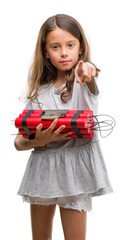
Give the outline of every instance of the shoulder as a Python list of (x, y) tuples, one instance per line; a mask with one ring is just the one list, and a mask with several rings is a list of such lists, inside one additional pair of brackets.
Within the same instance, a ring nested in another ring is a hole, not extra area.
[(50, 88), (53, 84), (53, 82), (49, 82), (51, 83), (47, 83), (40, 86), (38, 90), (38, 93), (44, 90), (46, 90)]
[[(42, 99), (46, 98), (48, 94), (49, 90), (50, 89), (52, 84), (45, 84), (43, 85), (39, 88), (37, 92), (37, 96), (32, 99), (28, 99), (26, 102), (26, 104), (24, 108), (25, 109), (36, 109), (40, 102), (42, 102)], [(32, 96), (33, 94), (35, 92), (32, 92)]]
[(32, 102), (29, 98), (26, 102), (26, 104), (24, 108), (25, 109), (32, 109)]
[(40, 87), (38, 90), (38, 96), (44, 93), (48, 92), (48, 91), (51, 87), (52, 85), (53, 87), (53, 83), (48, 83), (46, 84), (45, 84), (41, 86)]

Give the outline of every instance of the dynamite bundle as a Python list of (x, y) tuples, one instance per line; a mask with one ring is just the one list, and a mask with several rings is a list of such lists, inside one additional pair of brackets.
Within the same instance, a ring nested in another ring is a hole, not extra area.
[(59, 118), (57, 124), (55, 128), (56, 129), (62, 125), (66, 125), (65, 129), (63, 129), (61, 133), (72, 131), (72, 135), (68, 135), (72, 138), (93, 138), (94, 133), (93, 130), (94, 121), (93, 120), (93, 111), (89, 110), (31, 110), (27, 109), (29, 110), (24, 110), (19, 116), (19, 117), (15, 119), (15, 127), (19, 129), (19, 134), (22, 134), (24, 138), (34, 139), (36, 131), (36, 128), (41, 122), (43, 126), (42, 130), (44, 130), (50, 126), (52, 122), (55, 118)]

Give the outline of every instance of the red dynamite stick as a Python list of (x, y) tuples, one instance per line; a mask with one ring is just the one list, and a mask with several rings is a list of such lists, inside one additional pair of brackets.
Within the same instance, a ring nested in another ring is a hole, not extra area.
[[(86, 138), (90, 139), (94, 137), (92, 136), (94, 135), (92, 131), (90, 134), (84, 134), (81, 136), (85, 139)], [(69, 137), (73, 138), (77, 138), (79, 137), (75, 134), (70, 134), (72, 135), (68, 135)]]
[[(40, 114), (44, 111), (57, 111), (57, 108), (56, 110), (52, 110), (48, 109), (50, 110), (33, 110), (33, 113), (36, 114)], [(91, 110), (82, 110), (84, 111), (80, 114), (84, 114), (82, 113), (93, 115), (93, 111)], [(75, 114), (75, 113), (79, 111), (77, 110), (68, 110), (67, 113)], [(29, 109), (27, 110), (23, 110), (23, 114), (25, 114), (30, 111)], [(62, 110), (61, 110), (62, 112), (64, 111)]]
[[(93, 138), (93, 132), (90, 134), (86, 134), (82, 135), (83, 139), (88, 139), (86, 138), (91, 139)], [(68, 135), (67, 137), (76, 138), (78, 138), (78, 136), (74, 134), (70, 134), (72, 135)], [(26, 134), (23, 134), (23, 137), (28, 139), (30, 137)]]
[[(79, 129), (81, 134), (90, 134), (92, 130), (90, 128), (88, 129)], [(68, 132), (72, 130), (72, 133), (75, 134), (75, 132), (71, 129), (64, 129), (60, 132), (63, 133), (64, 133)], [(22, 128), (20, 128), (19, 131), (19, 133), (24, 134), (26, 134), (25, 130)], [(36, 129), (30, 129), (29, 127), (29, 129), (33, 135), (34, 134), (36, 133)], [(42, 131), (44, 130), (46, 129), (42, 129)]]
[[(40, 115), (42, 112), (41, 113), (39, 109), (39, 112), (35, 112), (31, 113), (32, 114), (28, 117), (31, 118), (38, 118), (39, 117), (40, 119)], [(87, 118), (92, 116), (92, 114), (89, 114), (86, 110), (86, 113), (84, 110), (84, 112), (80, 114), (79, 118)], [(75, 112), (74, 111), (72, 112), (68, 112), (65, 116), (65, 118), (72, 118), (74, 116)], [(19, 118), (23, 118), (24, 117), (26, 113), (23, 113), (19, 115)]]
[[(44, 126), (50, 125), (49, 126), (51, 125), (53, 121), (49, 121), (45, 120), (41, 121), (43, 120), (40, 121), (40, 118), (36, 118), (36, 122), (34, 119), (34, 123), (36, 123), (31, 127), (32, 126), (28, 126), (30, 130), (34, 128), (35, 129), (38, 124), (38, 122), (44, 124), (43, 127), (44, 128), (48, 128)], [(83, 129), (87, 131), (88, 127), (89, 129), (93, 123), (92, 122), (88, 122), (88, 120), (86, 119), (84, 119), (84, 127)], [(21, 128), (23, 127), (18, 124), (22, 123), (22, 118), (19, 118), (15, 120), (15, 123), (16, 127)], [(66, 125), (65, 124), (67, 120), (67, 118), (65, 122), (65, 118), (60, 118), (61, 123), (63, 121), (62, 125)], [(33, 122), (33, 118), (29, 118), (28, 122), (31, 123), (32, 120)], [(67, 130), (68, 127), (64, 129), (64, 131), (68, 131)], [(69, 125), (69, 130), (72, 129)], [(55, 127), (55, 129), (57, 128), (59, 127)], [(82, 128), (81, 126), (80, 129)], [(71, 122), (71, 119), (70, 120)], [(79, 126), (78, 127), (79, 129)]]
[[(29, 118), (41, 118), (40, 115), (39, 113), (39, 115), (34, 113), (32, 113)], [(75, 115), (72, 113), (67, 113), (65, 116), (65, 118), (71, 118)], [(89, 115), (83, 113), (84, 114), (80, 114), (79, 118), (87, 118), (91, 116), (87, 116)], [(25, 117), (25, 114), (21, 114), (20, 113), (19, 118), (21, 118)]]
[[(40, 124), (41, 123), (42, 123), (44, 128), (48, 128), (51, 124), (53, 122), (49, 121), (45, 121), (37, 118), (28, 118), (26, 121), (26, 125), (30, 128), (34, 128)], [(57, 123), (56, 128), (61, 127), (59, 126), (64, 125), (68, 128), (72, 128), (71, 125), (71, 119), (69, 118), (59, 118)], [(77, 127), (80, 128), (86, 128), (87, 124), (87, 121), (86, 120), (82, 118), (78, 118), (77, 121)], [(15, 126), (18, 128), (21, 128), (22, 126), (22, 118), (16, 118), (15, 122)]]
[[(93, 111), (89, 110), (83, 110), (83, 111), (80, 115), (79, 117), (91, 117), (93, 115)], [(43, 112), (43, 110), (42, 110), (35, 110), (31, 113), (30, 118), (31, 116), (36, 117), (34, 116), (39, 117)], [(65, 115), (65, 117), (73, 117), (75, 113), (79, 112), (77, 111), (79, 110), (69, 110)], [(22, 116), (21, 117), (25, 116), (25, 114), (30, 110), (24, 110), (22, 114), (24, 115), (21, 115), (18, 117)], [(44, 110), (46, 113), (47, 111)], [(52, 110), (47, 110), (50, 111)]]

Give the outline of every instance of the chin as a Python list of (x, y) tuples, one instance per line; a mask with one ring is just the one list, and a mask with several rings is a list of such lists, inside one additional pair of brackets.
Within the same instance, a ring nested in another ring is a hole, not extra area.
[(72, 66), (68, 67), (70, 66), (66, 66), (61, 69), (63, 71), (68, 71), (72, 69), (74, 67)]

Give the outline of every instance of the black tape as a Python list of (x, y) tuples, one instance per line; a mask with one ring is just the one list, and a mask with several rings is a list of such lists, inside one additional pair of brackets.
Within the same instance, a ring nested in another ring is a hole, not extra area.
[(29, 137), (29, 139), (33, 139), (35, 137), (34, 133), (33, 135), (27, 125), (27, 120), (30, 116), (34, 110), (29, 110), (25, 115), (22, 120), (22, 126), (25, 132), (26, 132)]
[(39, 115), (40, 119), (45, 113), (44, 109), (41, 114)]
[(77, 126), (77, 120), (82, 112), (84, 111), (82, 110), (78, 110), (80, 111), (77, 111), (71, 120), (71, 124), (72, 128), (78, 137), (79, 138), (83, 138), (83, 137), (79, 130)]

